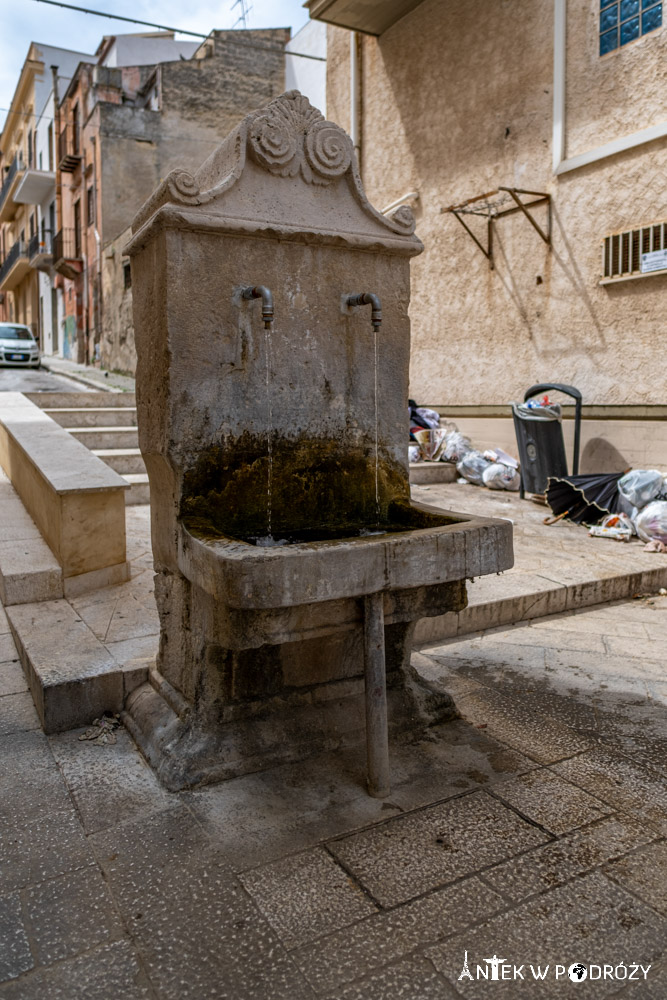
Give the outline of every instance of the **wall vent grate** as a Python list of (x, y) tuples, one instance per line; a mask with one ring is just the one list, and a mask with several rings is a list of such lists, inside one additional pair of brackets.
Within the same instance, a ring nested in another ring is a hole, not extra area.
[(660, 250), (667, 250), (667, 222), (661, 222), (606, 236), (603, 242), (602, 262), (604, 279), (628, 277), (642, 274), (641, 267), (641, 255)]

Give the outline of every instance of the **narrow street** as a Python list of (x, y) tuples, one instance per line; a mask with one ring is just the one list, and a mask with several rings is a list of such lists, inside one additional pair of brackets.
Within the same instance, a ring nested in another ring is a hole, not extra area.
[(0, 369), (0, 391), (22, 392), (26, 393), (35, 392), (86, 392), (91, 391), (84, 385), (61, 376), (55, 375), (43, 369), (26, 369), (5, 367)]

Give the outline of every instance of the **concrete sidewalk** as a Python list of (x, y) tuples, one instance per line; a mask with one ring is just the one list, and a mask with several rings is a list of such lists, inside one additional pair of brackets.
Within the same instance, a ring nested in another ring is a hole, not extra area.
[(43, 355), (41, 361), (42, 367), (55, 374), (62, 375), (93, 388), (114, 393), (119, 392), (135, 392), (135, 381), (132, 377), (109, 371), (93, 365), (84, 365), (54, 356)]

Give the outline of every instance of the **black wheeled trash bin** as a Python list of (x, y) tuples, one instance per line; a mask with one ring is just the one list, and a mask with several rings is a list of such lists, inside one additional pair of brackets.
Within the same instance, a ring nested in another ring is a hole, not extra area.
[(526, 493), (545, 494), (549, 477), (567, 476), (568, 469), (561, 423), (561, 410), (558, 404), (541, 407), (530, 408), (525, 405), (533, 396), (555, 390), (570, 396), (575, 400), (575, 424), (572, 475), (578, 474), (582, 394), (574, 387), (562, 384), (535, 384), (526, 391), (523, 404), (512, 403), (513, 416), (520, 462), (520, 495), (522, 499)]

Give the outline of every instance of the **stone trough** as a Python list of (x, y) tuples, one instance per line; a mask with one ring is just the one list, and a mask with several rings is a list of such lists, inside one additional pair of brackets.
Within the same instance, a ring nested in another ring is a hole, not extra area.
[(161, 639), (157, 668), (126, 702), (125, 722), (167, 786), (174, 789), (215, 781), (367, 738), (369, 791), (383, 797), (390, 788), (386, 731), (416, 728), (452, 716), (451, 698), (427, 685), (410, 666), (411, 640), (417, 620), (465, 607), (465, 579), (506, 569), (513, 565), (510, 523), (449, 513), (410, 501), (408, 473), (409, 261), (422, 250), (409, 209), (384, 217), (370, 205), (362, 189), (350, 138), (295, 92), (289, 92), (244, 120), (194, 176), (181, 171), (170, 174), (137, 216), (130, 245), (137, 348), (137, 405), (140, 445), (150, 479), (153, 546)]

